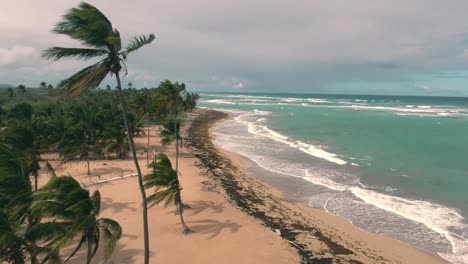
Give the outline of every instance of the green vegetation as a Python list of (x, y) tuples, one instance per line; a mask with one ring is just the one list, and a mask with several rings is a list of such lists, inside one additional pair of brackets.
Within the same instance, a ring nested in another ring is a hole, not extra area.
[[(55, 88), (42, 80), (39, 84), (40, 88), (28, 88), (24, 85), (5, 88), (5, 92), (0, 94), (0, 262), (15, 263), (64, 263), (82, 247), (87, 247), (86, 263), (90, 263), (102, 242), (109, 258), (123, 232), (121, 226), (113, 219), (99, 218), (101, 196), (98, 191), (91, 195), (72, 176), (57, 176), (50, 164), (46, 163), (45, 168), (50, 175), (48, 183), (41, 187), (38, 180), (43, 162), (40, 154), (54, 152), (59, 154), (61, 161), (82, 160), (87, 162), (88, 174), (92, 173), (89, 160), (106, 159), (133, 159), (138, 176), (143, 205), (144, 241), (145, 263), (149, 263), (149, 246), (146, 197), (145, 188), (156, 188), (156, 193), (148, 197), (152, 204), (162, 201), (176, 204), (185, 233), (190, 230), (183, 220), (181, 189), (178, 179), (178, 161), (180, 137), (179, 131), (185, 118), (185, 113), (195, 108), (198, 95), (185, 92), (185, 85), (177, 82), (164, 81), (156, 88), (146, 89), (136, 89), (132, 83), (128, 83), (128, 89), (123, 89), (120, 78), (124, 63), (128, 55), (154, 40), (154, 34), (135, 37), (125, 49), (121, 48), (120, 34), (100, 11), (92, 5), (82, 3), (76, 8), (71, 9), (55, 27), (54, 32), (79, 40), (87, 48), (71, 48), (53, 47), (43, 52), (43, 56), (49, 59), (76, 58), (82, 59), (101, 58), (98, 62), (61, 81)], [(144, 133), (144, 127), (148, 126), (148, 142), (146, 150), (149, 154), (149, 125), (160, 125), (164, 144), (176, 141), (176, 165), (174, 170), (165, 154), (159, 154), (150, 165), (154, 173), (145, 176), (144, 182), (137, 159), (133, 136)], [(105, 90), (95, 89), (109, 73), (117, 79), (117, 90), (112, 90), (108, 85)], [(64, 256), (61, 249), (74, 243), (75, 249), (70, 256)]]
[[(175, 204), (179, 210), (181, 209), (181, 192), (182, 188), (178, 179), (177, 172), (173, 169), (170, 161), (166, 155), (160, 152), (155, 158), (153, 162), (148, 166), (152, 169), (152, 173), (145, 176), (144, 178), (145, 184), (145, 188), (155, 188), (154, 193), (148, 197), (148, 200), (151, 204), (151, 206), (164, 202), (165, 207), (171, 203)], [(183, 233), (187, 233), (191, 231), (189, 227), (186, 224), (183, 217), (183, 212), (179, 211), (180, 219), (183, 229)]]

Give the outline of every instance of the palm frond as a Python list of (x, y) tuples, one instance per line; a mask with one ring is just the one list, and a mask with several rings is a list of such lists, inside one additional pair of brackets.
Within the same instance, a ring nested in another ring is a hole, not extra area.
[(175, 205), (175, 203), (177, 192), (170, 188), (167, 188), (167, 189), (159, 191), (156, 192), (147, 197), (149, 204), (150, 202), (150, 207), (151, 207), (164, 201), (164, 205), (166, 208), (169, 204), (174, 203)]
[(94, 215), (98, 215), (100, 212), (100, 205), (101, 199), (100, 192), (96, 190), (91, 197), (91, 202), (93, 206), (93, 213)]
[(118, 53), (121, 49), (121, 42), (120, 33), (118, 30), (114, 29), (113, 31), (108, 34), (108, 36), (106, 36), (105, 40), (112, 52)]
[(7, 215), (2, 212), (0, 212), (0, 252), (6, 250), (17, 243), (17, 238), (14, 231), (12, 229)]
[(39, 249), (40, 255), (44, 256), (42, 258), (41, 264), (61, 264), (65, 263), (61, 260), (59, 249), (44, 247), (43, 247)]
[(109, 48), (109, 45), (105, 39), (113, 32), (113, 28), (111, 22), (107, 19), (105, 15), (92, 5), (83, 2), (77, 8), (73, 8), (68, 11), (68, 13), (63, 16), (63, 20), (55, 25), (53, 32), (66, 35), (74, 39), (80, 40), (84, 45), (103, 48), (105, 47)]
[(151, 43), (155, 38), (155, 36), (154, 34), (151, 34), (147, 35), (141, 35), (133, 38), (130, 42), (123, 54), (126, 55), (134, 51), (136, 51), (142, 47), (146, 45)]
[(67, 90), (67, 95), (71, 96), (79, 94), (95, 88), (99, 85), (106, 76), (109, 73), (110, 69), (107, 65), (107, 61), (104, 60), (83, 69), (77, 73), (66, 79), (61, 81), (57, 86), (57, 88)]
[(47, 173), (50, 177), (57, 177), (56, 172), (52, 165), (47, 161), (46, 163), (46, 167)]
[(106, 218), (102, 218), (101, 220), (100, 218), (100, 225), (102, 228), (104, 235), (105, 248), (105, 252), (106, 258), (110, 257), (110, 256), (113, 252), (116, 246), (118, 241), (121, 237), (122, 233), (122, 229), (119, 223), (111, 219)]
[(78, 244), (75, 248), (70, 254), (64, 262), (65, 263), (67, 262), (75, 255), (85, 242), (85, 238), (86, 238), (85, 236), (81, 236), (80, 240)]
[(99, 56), (104, 55), (108, 53), (106, 50), (102, 49), (95, 49), (75, 48), (53, 47), (42, 52), (41, 56), (46, 59), (50, 59), (56, 61), (62, 58), (76, 58), (85, 60), (93, 58)]
[(156, 187), (156, 191), (162, 188), (174, 186), (179, 185), (178, 180), (175, 171), (172, 167), (172, 165), (170, 161), (166, 155), (162, 153), (160, 153), (155, 157), (155, 161), (148, 165), (148, 167), (152, 168), (152, 173), (144, 176), (144, 185), (147, 189), (152, 187)]
[(45, 241), (49, 241), (56, 238), (57, 236), (62, 235), (67, 231), (65, 227), (62, 225), (56, 222), (46, 222), (44, 223), (39, 223), (31, 227), (26, 236), (27, 239), (31, 241), (38, 241), (40, 240)]

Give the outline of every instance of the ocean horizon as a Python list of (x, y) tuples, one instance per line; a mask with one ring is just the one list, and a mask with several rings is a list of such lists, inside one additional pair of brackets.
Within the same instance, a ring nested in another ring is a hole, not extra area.
[(251, 169), (258, 178), (292, 187), (288, 183), (299, 179), (304, 183), (294, 187), (292, 198), (301, 200), (310, 207), (323, 209), (330, 213), (347, 218), (355, 225), (368, 231), (393, 237), (422, 249), (436, 253), (453, 263), (464, 263), (468, 261), (468, 180), (468, 164), (465, 159), (468, 153), (468, 143), (465, 139), (468, 132), (468, 97), (458, 97), (319, 94), (201, 93), (200, 106), (230, 113), (229, 118), (217, 124), (213, 129), (216, 143), (226, 149), (240, 154), (251, 160), (254, 165)]

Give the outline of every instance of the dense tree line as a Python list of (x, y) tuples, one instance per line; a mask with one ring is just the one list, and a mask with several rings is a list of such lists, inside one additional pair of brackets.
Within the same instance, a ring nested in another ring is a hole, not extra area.
[[(100, 196), (98, 191), (90, 195), (72, 176), (57, 176), (49, 163), (44, 164), (51, 178), (45, 186), (38, 186), (38, 178), (41, 167), (41, 152), (58, 152), (62, 160), (82, 159), (88, 161), (88, 175), (90, 171), (89, 159), (117, 158), (124, 159), (131, 156), (135, 164), (143, 204), (144, 263), (149, 264), (149, 244), (146, 188), (156, 187), (155, 192), (150, 198), (152, 203), (175, 201), (184, 232), (190, 231), (183, 219), (182, 189), (178, 180), (178, 158), (180, 138), (179, 132), (186, 112), (195, 109), (198, 95), (186, 93), (184, 84), (164, 81), (157, 88), (136, 90), (130, 82), (127, 90), (123, 89), (120, 77), (128, 55), (151, 43), (156, 38), (153, 34), (137, 36), (123, 49), (119, 33), (103, 13), (90, 4), (82, 3), (76, 8), (70, 9), (54, 27), (53, 32), (78, 40), (86, 47), (73, 48), (53, 47), (45, 50), (42, 55), (45, 59), (58, 60), (64, 58), (90, 59), (95, 58), (100, 60), (58, 83), (56, 88), (42, 81), (39, 86), (48, 90), (47, 96), (15, 96), (12, 89), (7, 91), (9, 99), (0, 99), (0, 262), (19, 263), (62, 263), (65, 257), (65, 262), (83, 246), (87, 246), (86, 262), (90, 263), (98, 248), (100, 241), (104, 242), (106, 257), (110, 255), (122, 233), (120, 225), (112, 219), (99, 218)], [(132, 136), (143, 133), (143, 127), (159, 123), (164, 145), (174, 140), (176, 144), (176, 164), (174, 169), (164, 154), (156, 155), (154, 162), (149, 163), (154, 172), (143, 179)], [(105, 91), (97, 88), (108, 74), (115, 78), (118, 84), (115, 91), (107, 85)], [(71, 255), (62, 257), (60, 250), (71, 243), (75, 237), (79, 241)], [(26, 85), (18, 85), (17, 94), (27, 95)]]
[[(99, 193), (90, 194), (80, 186), (78, 182), (69, 176), (53, 177), (46, 186), (39, 188), (37, 181), (41, 168), (46, 162), (41, 160), (41, 153), (56, 152), (64, 162), (71, 160), (124, 159), (129, 157), (129, 146), (118, 97), (118, 91), (98, 90), (71, 98), (52, 96), (44, 100), (18, 102), (14, 104), (7, 103), (0, 108), (0, 253), (0, 260), (12, 263), (23, 263), (27, 258), (33, 263), (61, 263), (60, 249), (71, 242), (73, 238), (80, 237), (79, 247), (88, 246), (88, 258), (92, 259), (99, 244), (96, 237), (101, 232), (106, 235), (105, 246), (109, 255), (122, 232), (118, 223), (111, 219), (98, 219)], [(177, 139), (180, 143), (179, 129), (184, 120), (185, 113), (192, 110), (196, 105), (197, 94), (185, 93), (185, 85), (166, 81), (158, 87), (150, 89), (127, 89), (122, 91), (129, 104), (127, 115), (131, 130), (135, 135), (145, 133), (144, 126), (157, 125), (161, 127), (162, 144), (167, 144)], [(167, 162), (164, 154), (159, 154), (154, 161), (149, 163), (154, 172), (145, 177), (145, 188), (157, 187), (150, 197), (152, 204), (161, 202), (182, 204), (179, 184), (176, 171)], [(65, 211), (76, 203), (76, 212)], [(74, 192), (78, 195), (71, 197), (65, 195)], [(184, 232), (189, 230), (183, 221)], [(42, 168), (52, 172), (53, 168)], [(88, 175), (91, 170), (88, 162)], [(19, 235), (19, 230), (26, 232)]]

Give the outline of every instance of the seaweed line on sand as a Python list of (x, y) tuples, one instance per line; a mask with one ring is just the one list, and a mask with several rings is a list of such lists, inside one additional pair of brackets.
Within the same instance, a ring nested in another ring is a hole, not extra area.
[[(296, 249), (301, 258), (301, 264), (344, 263), (353, 263), (357, 264), (362, 262), (352, 258), (354, 252), (333, 240), (316, 228), (302, 221), (295, 219), (293, 220), (289, 217), (295, 213), (278, 203), (272, 195), (262, 191), (261, 186), (254, 192), (250, 187), (251, 184), (255, 184), (255, 180), (249, 181), (246, 185), (245, 181), (249, 177), (243, 176), (241, 181), (237, 179), (244, 173), (238, 168), (232, 164), (230, 160), (219, 153), (211, 140), (209, 129), (216, 122), (229, 116), (227, 114), (217, 111), (206, 109), (197, 109), (195, 114), (191, 115), (191, 120), (186, 131), (186, 145), (193, 150), (195, 155), (200, 161), (200, 166), (206, 169), (206, 174), (216, 181), (219, 182), (232, 203), (248, 214), (260, 220), (262, 224), (270, 228), (280, 234), (283, 238), (287, 240), (292, 247)], [(298, 236), (302, 234), (306, 234), (320, 241), (327, 246), (329, 254), (325, 255), (312, 252), (305, 242), (300, 241)]]

